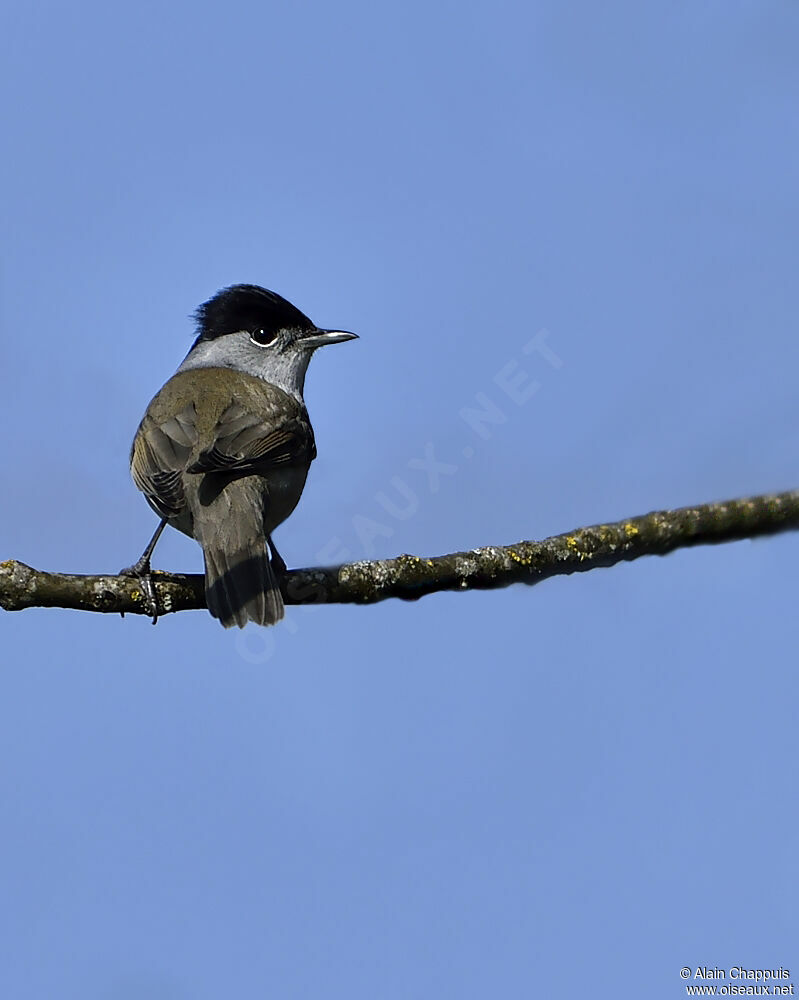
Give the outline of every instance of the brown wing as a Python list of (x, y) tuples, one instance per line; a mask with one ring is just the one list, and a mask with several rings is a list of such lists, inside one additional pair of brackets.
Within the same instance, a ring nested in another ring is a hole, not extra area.
[(313, 432), (304, 409), (297, 408), (294, 413), (271, 414), (265, 417), (263, 413), (256, 414), (238, 402), (232, 402), (221, 415), (213, 431), (213, 444), (204, 450), (186, 470), (191, 473), (234, 471), (243, 472), (260, 472), (301, 461), (311, 461), (315, 455)]
[(161, 516), (169, 518), (180, 514), (186, 504), (181, 475), (185, 469), (198, 438), (196, 409), (192, 402), (179, 413), (160, 423), (148, 415), (142, 422), (133, 443), (131, 454), (131, 471), (136, 486), (144, 493)]

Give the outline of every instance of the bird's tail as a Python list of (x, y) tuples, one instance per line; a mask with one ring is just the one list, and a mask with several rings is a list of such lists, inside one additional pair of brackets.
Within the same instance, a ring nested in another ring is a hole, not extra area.
[(204, 548), (206, 598), (209, 611), (226, 629), (236, 625), (242, 628), (250, 621), (260, 625), (273, 625), (284, 617), (284, 605), (278, 581), (269, 559), (265, 542), (261, 536), (237, 551), (228, 551), (220, 547), (210, 546)]

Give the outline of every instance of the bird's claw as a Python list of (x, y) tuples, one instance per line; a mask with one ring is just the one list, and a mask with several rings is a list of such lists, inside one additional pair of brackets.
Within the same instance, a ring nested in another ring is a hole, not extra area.
[(132, 566), (124, 568), (119, 571), (119, 575), (136, 578), (139, 584), (146, 613), (151, 617), (153, 626), (157, 623), (159, 616), (157, 598), (150, 567), (149, 561), (143, 562), (141, 560)]

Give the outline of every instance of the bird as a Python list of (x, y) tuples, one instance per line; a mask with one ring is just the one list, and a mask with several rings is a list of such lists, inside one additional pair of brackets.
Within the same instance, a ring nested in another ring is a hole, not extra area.
[(203, 547), (206, 602), (211, 615), (227, 628), (253, 623), (272, 626), (285, 616), (280, 580), (287, 567), (271, 540), (273, 531), (292, 514), (302, 494), (311, 462), (316, 458), (315, 438), (303, 397), (305, 376), (311, 357), (318, 348), (358, 338), (353, 332), (318, 328), (303, 312), (277, 293), (255, 284), (239, 284), (224, 288), (195, 310), (196, 338), (183, 362), (150, 402), (136, 432), (130, 454), (132, 480), (162, 520), (138, 562), (120, 572), (139, 579), (146, 608), (156, 623), (159, 611), (151, 575), (151, 555), (167, 524), (195, 539)]

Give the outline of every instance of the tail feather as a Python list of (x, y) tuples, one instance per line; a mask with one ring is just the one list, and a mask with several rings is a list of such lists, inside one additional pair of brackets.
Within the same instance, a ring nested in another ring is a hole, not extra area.
[(284, 605), (278, 582), (269, 560), (264, 541), (261, 539), (238, 551), (229, 552), (222, 549), (209, 547), (204, 549), (206, 598), (209, 611), (226, 629), (236, 625), (242, 629), (249, 621), (262, 625), (273, 625), (284, 617)]

